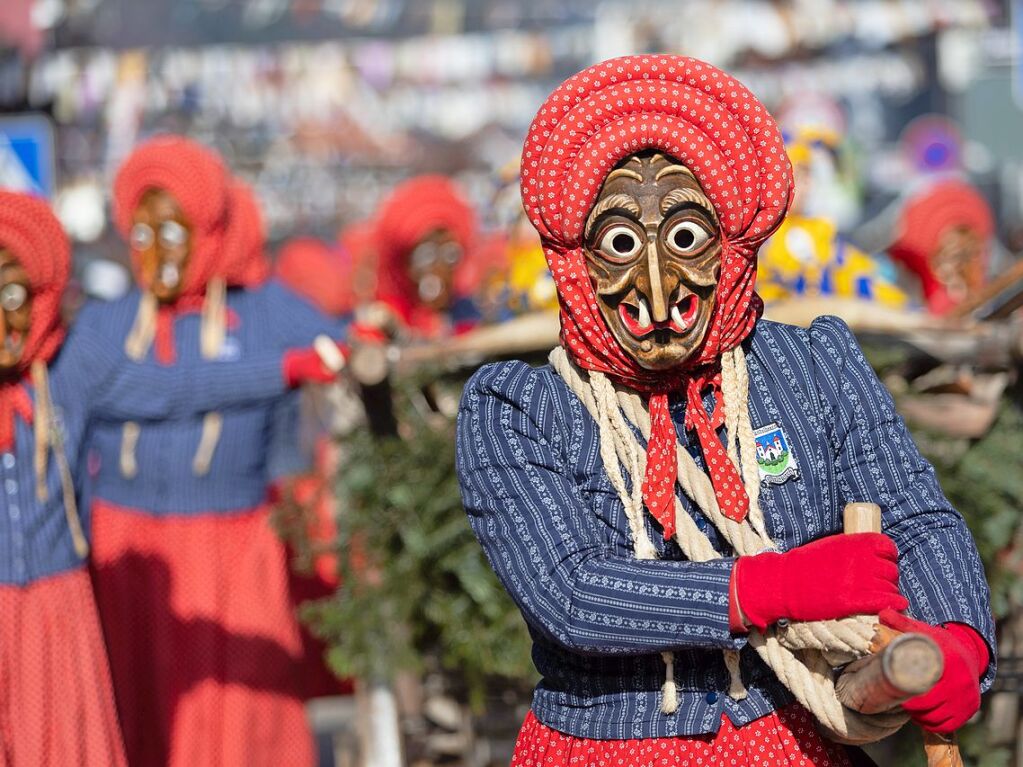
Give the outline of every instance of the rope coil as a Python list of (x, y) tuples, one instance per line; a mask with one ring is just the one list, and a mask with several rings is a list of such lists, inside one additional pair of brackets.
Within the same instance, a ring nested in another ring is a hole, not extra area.
[[(791, 624), (782, 631), (772, 627), (763, 632), (752, 629), (747, 641), (796, 699), (814, 715), (833, 740), (854, 745), (875, 742), (897, 731), (909, 718), (900, 711), (865, 715), (842, 706), (835, 692), (834, 667), (867, 654), (876, 621), (873, 616), (856, 616), (840, 620)], [(550, 354), (550, 364), (574, 394), (578, 396), (598, 425), (602, 463), (624, 506), (637, 559), (656, 559), (656, 550), (646, 531), (640, 488), (645, 469), (645, 451), (640, 446), (634, 428), (647, 440), (650, 433), (650, 415), (639, 393), (614, 385), (603, 373), (583, 371), (572, 363), (564, 349), (558, 346)], [(722, 391), (727, 439), (726, 452), (739, 471), (750, 501), (750, 511), (745, 521), (738, 523), (721, 514), (710, 479), (681, 445), (677, 446), (678, 484), (739, 556), (750, 556), (774, 549), (759, 504), (760, 481), (748, 404), (749, 380), (745, 354), (740, 346), (722, 354)], [(675, 497), (676, 540), (686, 558), (696, 563), (722, 557)], [(662, 696), (661, 712), (672, 715), (679, 705), (674, 680), (674, 652), (664, 652), (666, 678)], [(725, 663), (731, 675), (730, 696), (738, 700), (745, 697), (736, 650), (723, 650)], [(622, 467), (631, 479), (631, 489), (626, 485)]]

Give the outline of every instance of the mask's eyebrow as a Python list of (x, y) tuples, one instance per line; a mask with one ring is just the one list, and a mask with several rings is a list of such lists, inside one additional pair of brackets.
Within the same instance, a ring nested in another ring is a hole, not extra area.
[(614, 170), (606, 177), (604, 184), (621, 177), (628, 178), (636, 181), (642, 184), (643, 178), (641, 174), (631, 169), (622, 167)]
[[(656, 172), (655, 176), (655, 180), (659, 180), (664, 177), (670, 175), (678, 175), (676, 174), (686, 175), (695, 180), (695, 176), (689, 168), (683, 165), (676, 163), (670, 163)], [(666, 159), (661, 155), (656, 155), (654, 159)]]
[(666, 215), (673, 208), (683, 203), (692, 203), (702, 208), (713, 222), (717, 224), (717, 217), (714, 208), (704, 193), (699, 190), (686, 187), (671, 190), (661, 199), (659, 207), (662, 215)]
[(599, 200), (590, 213), (587, 220), (585, 230), (585, 237), (589, 237), (595, 223), (600, 216), (609, 210), (618, 209), (624, 210), (638, 219), (642, 213), (639, 204), (633, 197), (625, 194), (618, 193)]

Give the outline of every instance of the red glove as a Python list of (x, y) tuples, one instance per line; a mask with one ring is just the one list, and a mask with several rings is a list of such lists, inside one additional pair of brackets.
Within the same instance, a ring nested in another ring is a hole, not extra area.
[(829, 536), (783, 553), (768, 552), (738, 559), (733, 571), (733, 593), (738, 599), (738, 605), (747, 622), (762, 630), (782, 618), (798, 621), (836, 619), (858, 614), (875, 614), (885, 609), (903, 610), (909, 605), (898, 589), (897, 549), (891, 539), (879, 533), (859, 533)]
[(294, 388), (306, 383), (329, 383), (335, 381), (336, 373), (328, 368), (323, 362), (318, 352), (312, 348), (287, 350), (283, 355), (282, 372), (285, 383), (290, 388)]
[(951, 733), (969, 720), (980, 707), (980, 679), (987, 667), (990, 658), (987, 644), (975, 630), (962, 623), (949, 623), (942, 626), (933, 626), (887, 609), (878, 616), (883, 624), (902, 632), (918, 632), (931, 637), (938, 645), (944, 657), (944, 668), (941, 678), (929, 692), (905, 701), (901, 707), (924, 729), (942, 733)]

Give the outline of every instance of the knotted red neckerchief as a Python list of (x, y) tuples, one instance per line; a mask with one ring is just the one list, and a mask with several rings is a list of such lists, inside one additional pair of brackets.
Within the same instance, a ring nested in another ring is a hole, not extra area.
[(20, 193), (0, 191), (0, 248), (9, 251), (28, 273), (32, 298), (30, 327), (24, 341), (19, 374), (0, 384), (0, 452), (13, 449), (15, 441), (15, 418), (19, 416), (27, 425), (34, 421), (34, 408), (26, 381), (31, 365), (36, 360), (49, 361), (59, 349), (64, 337), (59, 311), (61, 298), (70, 272), (70, 248), (66, 235), (44, 200)]
[[(176, 361), (176, 346), (174, 328), (174, 324), (179, 317), (189, 314), (198, 314), (202, 312), (205, 297), (201, 295), (191, 295), (182, 297), (172, 304), (160, 305), (157, 311), (156, 328), (153, 347), (156, 361), (163, 365), (173, 365)], [(240, 326), (240, 319), (235, 311), (228, 306), (227, 311), (227, 329), (235, 329)]]
[(31, 425), (33, 421), (33, 403), (22, 379), (0, 383), (0, 451), (6, 452), (13, 449), (15, 434), (15, 416), (20, 417), (24, 423)]
[[(670, 393), (686, 395), (686, 424), (696, 433), (719, 506), (724, 514), (737, 522), (745, 518), (750, 506), (739, 472), (728, 457), (700, 395), (709, 389), (720, 404), (720, 356), (739, 345), (753, 330), (763, 306), (754, 290), (757, 248), (782, 221), (791, 197), (792, 177), (780, 131), (761, 103), (739, 82), (707, 63), (680, 56), (650, 55), (612, 59), (584, 70), (560, 85), (542, 105), (529, 130), (523, 150), (521, 187), (524, 208), (540, 236), (559, 294), (562, 344), (575, 364), (648, 395), (651, 427), (642, 492), (645, 504), (669, 538), (674, 532), (674, 489), (677, 478), (676, 434), (667, 405)], [(603, 321), (587, 270), (582, 245), (585, 222), (606, 176), (625, 156), (652, 148), (678, 159), (692, 171), (713, 205), (720, 224), (721, 268), (712, 323), (701, 346), (681, 369), (658, 372), (644, 370), (620, 348)]]

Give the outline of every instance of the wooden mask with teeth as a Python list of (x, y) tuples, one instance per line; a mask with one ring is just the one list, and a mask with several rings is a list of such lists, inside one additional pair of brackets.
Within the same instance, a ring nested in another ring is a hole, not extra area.
[(721, 264), (720, 229), (714, 209), (692, 172), (680, 162), (653, 150), (629, 155), (607, 176), (586, 222), (584, 245), (587, 268), (596, 293), (598, 307), (612, 335), (627, 354), (645, 369), (659, 372), (682, 364), (700, 347), (710, 327)]
[(140, 266), (139, 272), (142, 285), (149, 289), (161, 303), (172, 303), (182, 294), (185, 284), (185, 275), (192, 249), (192, 227), (174, 196), (162, 189), (150, 189), (143, 194), (133, 216), (133, 223), (130, 233), (130, 245)]
[(415, 286), (420, 303), (434, 311), (445, 311), (449, 309), (454, 297), (456, 271), (462, 261), (463, 247), (453, 233), (445, 229), (438, 229), (429, 233), (414, 246), (408, 256), (408, 277)]

